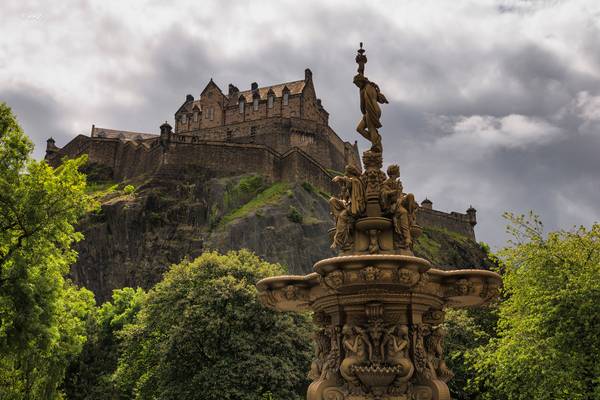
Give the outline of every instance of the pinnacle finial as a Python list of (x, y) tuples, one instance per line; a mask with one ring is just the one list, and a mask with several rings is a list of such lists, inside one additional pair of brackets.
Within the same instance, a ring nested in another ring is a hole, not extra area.
[(363, 49), (363, 42), (360, 42), (360, 47), (357, 51), (357, 55), (355, 59), (356, 63), (360, 66), (358, 68), (358, 72), (360, 75), (364, 75), (364, 63), (365, 65), (367, 61), (367, 57), (363, 54), (365, 53), (365, 49)]

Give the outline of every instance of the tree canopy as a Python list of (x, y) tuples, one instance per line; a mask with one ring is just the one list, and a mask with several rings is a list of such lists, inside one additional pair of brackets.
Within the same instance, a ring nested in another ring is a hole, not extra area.
[(223, 254), (205, 253), (194, 261), (185, 261), (171, 267), (162, 281), (150, 290), (135, 322), (125, 326), (121, 334), (124, 346), (115, 376), (115, 380), (124, 398), (149, 399), (231, 399), (250, 400), (259, 399), (269, 392), (277, 399), (299, 399), (304, 397), (307, 383), (306, 376), (312, 356), (311, 337), (312, 325), (306, 315), (276, 312), (260, 305), (255, 284), (261, 278), (286, 272), (281, 266), (264, 262), (247, 250)]
[(481, 399), (591, 400), (600, 398), (600, 314), (597, 307), (600, 302), (600, 224), (595, 224), (589, 230), (581, 227), (572, 231), (557, 231), (544, 236), (541, 223), (535, 217), (527, 218), (508, 214), (512, 224), (510, 229), (514, 236), (513, 244), (499, 253), (504, 277), (504, 299), (499, 308), (498, 338), (492, 340), (486, 345), (472, 352), (469, 358), (477, 374), (471, 385), (481, 388)]
[(64, 278), (76, 256), (71, 244), (82, 238), (74, 227), (80, 217), (94, 206), (94, 202), (85, 194), (86, 177), (77, 170), (86, 159), (68, 160), (59, 168), (53, 169), (45, 163), (31, 159), (33, 146), (20, 127), (8, 106), (0, 102), (0, 399), (50, 399), (60, 397), (57, 387), (61, 383), (69, 357), (79, 352), (85, 340), (85, 321), (94, 304), (93, 295), (88, 290), (76, 288)]

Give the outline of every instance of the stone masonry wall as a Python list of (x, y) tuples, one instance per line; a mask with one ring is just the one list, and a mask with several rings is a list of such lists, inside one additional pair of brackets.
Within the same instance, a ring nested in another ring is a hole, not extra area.
[(438, 228), (444, 229), (461, 234), (475, 241), (474, 225), (472, 225), (468, 215), (455, 212), (447, 213), (431, 209), (428, 209), (420, 207), (417, 213), (417, 223), (422, 226)]
[[(326, 168), (342, 171), (348, 161), (360, 165), (356, 147), (346, 144), (329, 126), (310, 121), (297, 118), (289, 118), (273, 117), (212, 128), (177, 135), (177, 141), (215, 141), (264, 144), (283, 154), (292, 147), (298, 147), (307, 153)], [(193, 137), (184, 139), (188, 135)]]

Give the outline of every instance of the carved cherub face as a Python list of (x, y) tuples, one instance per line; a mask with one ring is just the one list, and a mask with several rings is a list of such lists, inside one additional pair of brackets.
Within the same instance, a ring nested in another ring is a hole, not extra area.
[(326, 282), (330, 287), (337, 288), (343, 284), (343, 273), (340, 271), (333, 271), (324, 278)]

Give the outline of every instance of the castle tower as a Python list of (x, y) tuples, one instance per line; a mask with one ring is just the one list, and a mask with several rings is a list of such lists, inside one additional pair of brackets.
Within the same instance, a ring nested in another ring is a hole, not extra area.
[(172, 131), (172, 127), (166, 120), (160, 127), (160, 141), (162, 145), (167, 144), (170, 142)]
[(466, 212), (470, 223), (473, 227), (474, 226), (477, 224), (476, 213), (476, 209), (471, 205), (467, 210)]
[(432, 201), (427, 198), (425, 198), (421, 203), (421, 207), (424, 209), (432, 210)]
[(47, 158), (58, 151), (59, 149), (55, 144), (55, 140), (51, 137), (47, 139), (46, 155), (46, 159)]

